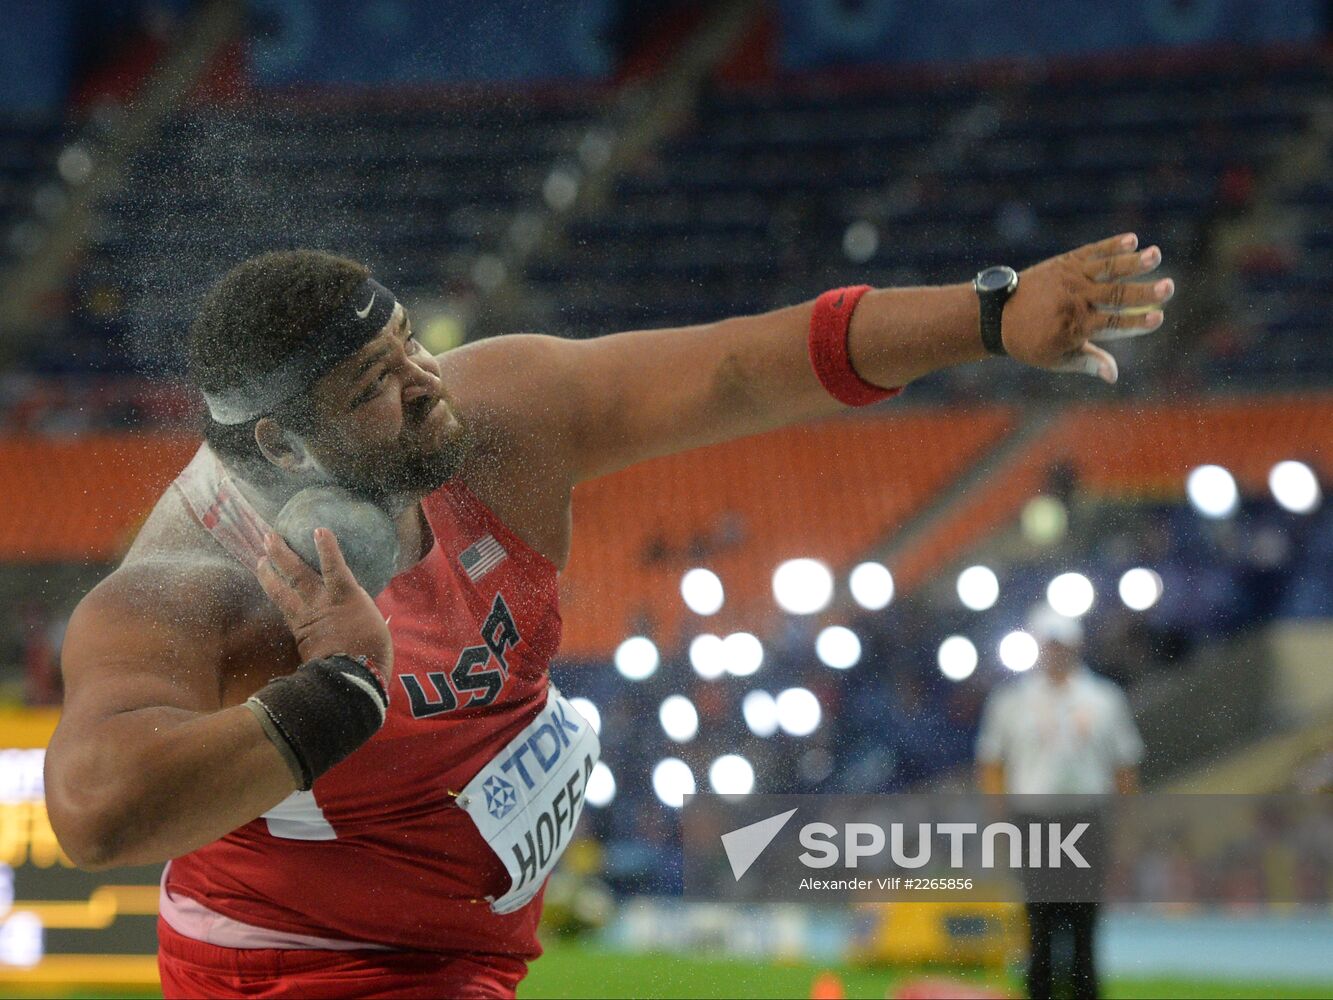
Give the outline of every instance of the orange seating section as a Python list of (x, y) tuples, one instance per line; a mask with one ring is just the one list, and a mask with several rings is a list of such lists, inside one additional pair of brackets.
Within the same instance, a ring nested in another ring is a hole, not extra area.
[(975, 493), (898, 556), (892, 567), (898, 587), (905, 592), (913, 589), (1019, 513), (1026, 500), (1042, 491), (1050, 465), (1063, 460), (1075, 468), (1081, 488), (1096, 495), (1183, 498), (1188, 471), (1202, 464), (1220, 464), (1233, 473), (1243, 494), (1266, 491), (1268, 473), (1276, 462), (1293, 458), (1311, 464), (1326, 482), (1333, 479), (1333, 394), (1264, 395), (1250, 400), (1214, 400), (1092, 405), (1069, 410)]
[[(566, 656), (605, 656), (625, 635), (644, 630), (669, 650), (691, 631), (762, 631), (772, 619), (771, 574), (788, 557), (816, 556), (840, 573), (927, 507), (933, 498), (1006, 436), (1016, 425), (1016, 413), (1002, 406), (969, 410), (905, 410), (796, 428), (657, 460), (581, 486), (575, 492), (573, 553), (563, 581)], [(1099, 494), (1181, 496), (1188, 469), (1211, 461), (1228, 467), (1246, 492), (1263, 491), (1270, 466), (1285, 458), (1303, 459), (1333, 481), (1333, 393), (1246, 400), (1106, 404), (1072, 408), (897, 555), (892, 566), (900, 591), (911, 590), (1017, 514), (1026, 500), (1042, 490), (1050, 464), (1063, 458), (1077, 468), (1082, 488)], [(119, 558), (153, 503), (197, 446), (188, 435), (101, 434), (70, 438), (0, 436), (0, 560), (14, 562), (113, 561)], [(727, 603), (717, 616), (699, 621), (683, 605), (679, 589), (682, 572), (696, 563), (717, 572), (726, 588)]]
[[(685, 624), (722, 634), (737, 630), (762, 631), (775, 613), (771, 590), (772, 571), (782, 560), (813, 555), (841, 571), (906, 521), (1013, 427), (1013, 414), (1003, 407), (974, 410), (909, 411), (786, 430), (653, 461), (581, 486), (575, 492), (573, 553), (562, 585), (566, 656), (603, 655), (627, 635), (643, 629), (669, 650), (681, 639)], [(695, 619), (683, 604), (679, 588), (683, 571), (700, 564), (719, 574), (727, 596), (723, 610), (711, 619)], [(651, 560), (653, 546), (667, 557)]]
[(12, 562), (110, 562), (120, 558), (158, 497), (198, 448), (198, 440), (187, 435), (144, 435), (124, 433), (61, 438), (31, 435), (0, 437), (0, 559)]

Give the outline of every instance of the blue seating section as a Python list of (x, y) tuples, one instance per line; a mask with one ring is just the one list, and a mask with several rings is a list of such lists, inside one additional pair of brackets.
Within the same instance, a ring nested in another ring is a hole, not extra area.
[[(1325, 60), (1308, 55), (1118, 76), (1105, 73), (1021, 78), (805, 78), (707, 94), (690, 123), (622, 175), (605, 206), (571, 224), (566, 241), (530, 261), (518, 326), (572, 336), (701, 321), (801, 301), (832, 285), (859, 282), (900, 285), (964, 280), (988, 262), (1028, 263), (1093, 238), (1132, 228), (1166, 248), (1169, 268), (1187, 290), (1205, 287), (1216, 225), (1247, 212), (1260, 178), (1309, 126), (1312, 110), (1333, 81)], [(469, 296), (475, 289), (469, 270), (478, 253), (498, 246), (521, 209), (542, 207), (542, 183), (604, 111), (610, 92), (380, 102), (369, 98), (192, 108), (173, 122), (157, 144), (138, 158), (122, 191), (101, 207), (94, 242), (74, 283), (60, 350), (40, 346), (24, 366), (43, 372), (141, 371), (171, 375), (180, 369), (179, 342), (204, 290), (234, 262), (267, 249), (312, 245), (361, 257), (408, 298)], [(1175, 312), (1170, 352), (1122, 345), (1132, 389), (1176, 385), (1186, 367), (1193, 383), (1326, 381), (1333, 368), (1320, 331), (1330, 306), (1330, 188), (1313, 184), (1291, 198), (1300, 236), (1276, 261), (1247, 266), (1244, 301), (1224, 314), (1228, 328), (1202, 327), (1202, 308)], [(14, 123), (0, 130), (0, 228), (7, 236), (54, 157), (54, 127)], [(962, 369), (928, 378), (916, 391), (945, 398), (1060, 391), (1065, 383), (1015, 369), (1003, 380)]]
[[(535, 326), (577, 337), (619, 329), (694, 322), (797, 302), (837, 283), (910, 284), (966, 280), (982, 265), (997, 261), (1025, 264), (1093, 239), (1131, 229), (1166, 248), (1171, 272), (1197, 287), (1213, 225), (1246, 209), (1253, 184), (1291, 140), (1307, 129), (1312, 108), (1333, 82), (1329, 70), (1314, 58), (1178, 71), (1144, 77), (1043, 79), (990, 88), (976, 84), (796, 82), (757, 92), (726, 92), (709, 95), (692, 125), (623, 178), (605, 211), (574, 226), (567, 246), (531, 266)], [(855, 222), (869, 223), (872, 242), (851, 259), (843, 240)], [(1011, 388), (1024, 393), (1033, 387), (1019, 376)]]
[(1333, 182), (1323, 179), (1303, 184), (1279, 205), (1289, 237), (1278, 245), (1251, 247), (1240, 262), (1241, 282), (1232, 299), (1226, 317), (1215, 329), (1217, 340), (1209, 365), (1211, 380), (1240, 386), (1294, 384), (1333, 379), (1333, 350), (1329, 349), (1328, 337), (1333, 309)]
[(156, 146), (139, 158), (125, 188), (101, 209), (99, 231), (79, 281), (86, 288), (111, 286), (125, 304), (121, 317), (128, 355), (137, 366), (167, 373), (180, 369), (180, 339), (207, 288), (231, 266), (249, 256), (277, 248), (314, 247), (361, 258), (406, 300), (467, 290), (467, 268), (459, 263), (496, 244), (521, 205), (540, 196), (542, 182), (557, 158), (573, 149), (602, 98), (592, 95), (547, 100), (482, 98), (464, 103), (383, 106), (363, 100), (333, 107), (292, 104), (193, 109), (174, 120)]
[(35, 212), (34, 197), (43, 183), (51, 181), (54, 175), (61, 125), (59, 116), (33, 115), (0, 115), (0, 269), (10, 266), (17, 256), (25, 239), (22, 225), (31, 220)]

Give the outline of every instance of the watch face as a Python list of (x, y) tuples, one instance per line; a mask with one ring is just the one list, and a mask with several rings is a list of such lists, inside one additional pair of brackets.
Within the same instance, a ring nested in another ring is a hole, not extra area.
[(976, 279), (976, 285), (979, 291), (991, 292), (1003, 290), (1009, 286), (1016, 276), (1012, 268), (1005, 266), (994, 266), (987, 268), (979, 273)]

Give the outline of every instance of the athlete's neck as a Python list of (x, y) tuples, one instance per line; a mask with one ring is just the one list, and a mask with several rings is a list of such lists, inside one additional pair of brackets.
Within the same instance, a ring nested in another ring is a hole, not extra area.
[(398, 529), (400, 557), (398, 571), (401, 572), (417, 564), (430, 552), (434, 542), (434, 535), (421, 503), (414, 504), (395, 519)]

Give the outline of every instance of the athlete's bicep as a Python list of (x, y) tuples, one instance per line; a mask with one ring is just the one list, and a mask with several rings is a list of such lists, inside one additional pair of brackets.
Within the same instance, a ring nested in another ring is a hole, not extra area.
[(526, 442), (538, 464), (566, 475), (569, 484), (609, 473), (641, 461), (834, 413), (841, 409), (818, 385), (808, 364), (804, 334), (809, 310), (795, 307), (759, 316), (737, 318), (699, 326), (620, 333), (583, 341), (526, 335), (495, 338), (441, 356), (445, 382), (455, 396), (465, 419), (475, 418), (486, 428), (500, 428), (508, 438)]
[(60, 659), (65, 692), (61, 718), (47, 752), (48, 797), (54, 810), (104, 783), (106, 776), (143, 749), (150, 737), (159, 737), (174, 726), (220, 707), (220, 643), (202, 630), (183, 607), (173, 616), (174, 601), (145, 602), (136, 587), (115, 582), (101, 585), (78, 605), (68, 625)]
[(61, 655), (61, 668), (65, 692), (63, 715), (87, 722), (140, 708), (159, 706), (205, 712), (219, 707), (220, 642), (197, 617), (182, 608), (180, 616), (173, 616), (172, 602), (145, 602), (123, 587), (112, 587), (92, 592), (76, 609), (67, 628)]
[[(87, 597), (72, 616), (61, 661), (67, 690), (61, 719), (46, 755), (46, 799), (51, 822), (64, 849), (83, 868), (144, 862), (181, 854), (226, 832), (280, 799), (291, 775), (251, 712), (242, 708), (224, 711), (226, 651), (231, 645), (218, 613), (232, 610), (212, 592), (181, 593), (169, 573), (156, 573), (155, 602), (119, 577)], [(228, 769), (245, 772), (227, 785)], [(231, 629), (244, 628), (244, 620), (238, 616)]]

